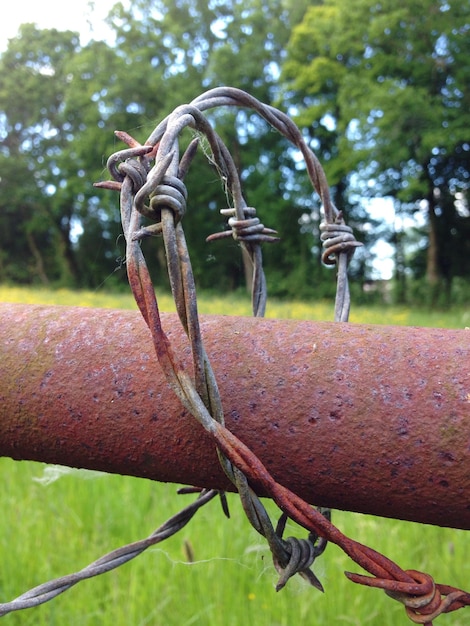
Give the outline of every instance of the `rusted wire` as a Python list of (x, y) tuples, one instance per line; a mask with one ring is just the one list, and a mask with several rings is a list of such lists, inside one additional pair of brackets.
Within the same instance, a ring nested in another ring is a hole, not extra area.
[[(285, 114), (236, 89), (218, 88), (200, 96), (191, 103), (180, 107), (158, 125), (143, 146), (124, 132), (117, 134), (129, 147), (110, 157), (108, 165), (114, 180), (97, 186), (120, 191), (121, 218), (127, 245), (126, 256), (129, 282), (139, 308), (149, 328), (158, 360), (170, 386), (183, 405), (205, 429), (216, 445), (223, 468), (238, 490), (244, 510), (252, 526), (266, 538), (273, 555), (274, 564), (280, 575), (277, 588), (282, 588), (290, 577), (298, 573), (320, 590), (322, 585), (310, 569), (315, 560), (323, 551), (327, 541), (335, 543), (371, 576), (345, 573), (353, 582), (382, 589), (393, 598), (403, 603), (408, 616), (415, 622), (430, 625), (441, 613), (453, 611), (470, 604), (470, 594), (455, 588), (434, 583), (429, 575), (410, 570), (406, 572), (385, 556), (347, 537), (331, 523), (328, 509), (316, 509), (274, 479), (258, 457), (224, 425), (224, 415), (215, 377), (205, 351), (199, 325), (196, 291), (182, 224), (187, 196), (184, 179), (197, 148), (197, 141), (192, 142), (180, 161), (179, 156), (179, 135), (186, 128), (193, 129), (206, 137), (212, 153), (211, 159), (232, 197), (233, 206), (227, 210), (232, 234), (246, 251), (253, 265), (252, 303), (254, 316), (263, 315), (266, 299), (266, 283), (262, 266), (261, 243), (272, 240), (275, 232), (263, 226), (245, 201), (237, 171), (229, 152), (204, 115), (204, 111), (217, 106), (245, 106), (256, 111), (300, 150), (305, 160), (308, 174), (321, 200), (325, 218), (322, 234), (325, 263), (336, 262), (338, 275), (338, 295), (335, 306), (335, 319), (346, 322), (349, 311), (349, 292), (347, 278), (347, 263), (358, 244), (331, 200), (323, 169), (296, 126)], [(165, 247), (171, 286), (181, 324), (187, 335), (193, 359), (193, 372), (186, 371), (181, 364), (162, 325), (155, 293), (140, 245), (140, 239), (161, 233)], [(104, 557), (72, 577), (63, 577), (29, 592), (11, 603), (0, 605), (0, 614), (46, 601), (82, 579), (108, 571), (129, 554), (127, 546), (110, 559)], [(256, 491), (268, 494), (283, 512), (278, 524), (274, 527)], [(308, 539), (283, 538), (284, 526), (289, 517), (309, 532)], [(197, 509), (218, 492), (203, 492), (196, 502), (178, 516), (176, 525), (187, 521)], [(145, 217), (155, 222), (149, 226), (142, 224)], [(163, 534), (171, 531), (165, 524)]]
[[(179, 134), (186, 125), (205, 134), (213, 151), (212, 159), (225, 182), (234, 200), (234, 208), (227, 211), (231, 216), (229, 223), (233, 230), (235, 238), (244, 243), (254, 265), (253, 296), (253, 313), (258, 316), (263, 314), (266, 297), (266, 286), (261, 261), (260, 243), (264, 238), (264, 227), (254, 215), (254, 209), (246, 206), (236, 168), (227, 149), (199, 111), (192, 105), (177, 108), (168, 119), (163, 135), (158, 138), (159, 144), (154, 171), (149, 174), (148, 183), (136, 192), (134, 207), (140, 214), (150, 215), (142, 201), (144, 194), (152, 200), (157, 197), (161, 186), (160, 163), (178, 149), (177, 142)], [(171, 287), (181, 322), (190, 339), (194, 361), (195, 387), (206, 407), (218, 423), (225, 423), (215, 380), (211, 367), (203, 351), (198, 322), (195, 293), (188, 253), (179, 221), (180, 210), (178, 206), (163, 201), (160, 218), (167, 259)], [(310, 559), (298, 559), (298, 544), (292, 540), (283, 541), (276, 532), (260, 500), (249, 486), (245, 476), (238, 471), (226, 457), (221, 457), (222, 464), (228, 476), (237, 487), (246, 514), (255, 529), (267, 539), (277, 566), (283, 569), (284, 573), (280, 587), (284, 586), (286, 580), (297, 571), (301, 572), (321, 590), (321, 584), (308, 569), (316, 556), (313, 546), (309, 551)], [(140, 253), (131, 246), (127, 252), (128, 264), (131, 285), (150, 281), (140, 262), (132, 263), (133, 258), (140, 258)], [(156, 308), (147, 300), (142, 300), (139, 305), (145, 318), (156, 315)], [(132, 211), (130, 204), (121, 204), (125, 223), (130, 223), (128, 216)], [(166, 370), (175, 387), (178, 374), (175, 368)], [(197, 418), (200, 411), (190, 403), (185, 405)], [(176, 161), (169, 160), (168, 168), (177, 171)], [(133, 242), (136, 237), (128, 231), (127, 240)], [(135, 188), (136, 175), (130, 178)], [(205, 426), (210, 428), (210, 420), (205, 420)], [(244, 219), (237, 219), (242, 210)], [(138, 274), (137, 281), (133, 273), (136, 269)], [(154, 328), (160, 328), (159, 322)]]
[[(156, 303), (148, 274), (143, 263), (141, 249), (135, 245), (134, 224), (140, 228), (140, 216), (150, 214), (142, 200), (147, 195), (151, 202), (157, 198), (162, 187), (161, 181), (175, 175), (179, 170), (176, 160), (171, 155), (176, 153), (179, 133), (186, 126), (205, 132), (211, 145), (216, 146), (214, 158), (219, 171), (224, 172), (236, 205), (245, 211), (246, 207), (236, 170), (230, 155), (217, 136), (197, 110), (190, 106), (180, 108), (169, 118), (165, 133), (159, 139), (160, 145), (154, 170), (149, 175), (147, 184), (136, 190), (137, 175), (129, 176), (135, 196), (133, 204), (123, 188), (121, 192), (121, 209), (123, 216), (123, 223), (128, 225), (126, 236), (129, 279), (139, 306), (152, 331), (155, 345), (167, 345), (167, 340), (163, 336)], [(204, 350), (200, 333), (194, 283), (183, 231), (180, 221), (182, 209), (172, 196), (172, 202), (159, 202), (160, 212), (156, 219), (160, 220), (168, 265), (170, 283), (180, 319), (191, 343), (193, 358), (195, 385), (194, 389), (177, 364), (175, 356), (167, 354), (161, 357), (161, 364), (169, 380), (188, 410), (200, 419), (200, 400), (210, 413), (203, 420), (206, 428), (211, 428), (212, 419), (224, 424), (223, 412), (214, 375)], [(311, 559), (299, 559), (296, 553), (297, 544), (282, 540), (276, 533), (261, 501), (249, 487), (245, 477), (224, 457), (220, 457), (227, 474), (237, 487), (247, 516), (256, 530), (266, 537), (276, 563), (292, 576), (297, 571), (307, 572), (315, 557), (314, 549), (310, 551)], [(259, 316), (264, 306), (266, 287), (263, 273), (255, 274), (254, 282), (259, 284), (254, 290), (254, 313)], [(255, 267), (261, 268), (257, 248), (247, 247)], [(254, 227), (260, 232), (258, 220), (247, 225), (245, 220), (236, 220), (238, 228)], [(320, 588), (320, 584), (311, 572), (306, 577)], [(167, 172), (162, 180), (162, 162), (168, 167)], [(260, 242), (250, 238), (250, 245), (259, 246)], [(177, 186), (181, 189), (183, 184), (181, 180)], [(180, 200), (186, 194), (180, 193)]]
[(265, 227), (256, 216), (256, 209), (252, 207), (245, 207), (244, 214), (245, 219), (239, 221), (236, 217), (236, 209), (223, 209), (219, 212), (223, 215), (229, 216), (228, 223), (232, 231), (224, 231), (211, 235), (206, 238), (207, 242), (223, 239), (230, 237), (238, 241), (266, 243), (272, 243), (280, 241), (279, 237), (275, 237), (277, 231)]
[[(151, 320), (149, 324), (159, 360), (168, 380), (187, 408), (213, 438), (219, 449), (222, 466), (237, 487), (246, 515), (256, 530), (266, 537), (273, 553), (274, 563), (281, 573), (278, 588), (283, 587), (288, 578), (297, 572), (305, 574), (316, 587), (322, 587), (309, 568), (315, 557), (314, 542), (301, 543), (297, 540), (283, 540), (281, 531), (274, 529), (264, 508), (256, 494), (256, 486), (263, 488), (286, 515), (309, 530), (312, 536), (336, 543), (356, 562), (373, 576), (355, 580), (364, 584), (379, 581), (378, 586), (392, 593), (399, 591), (409, 597), (426, 596), (426, 604), (419, 609), (406, 604), (408, 614), (424, 615), (430, 602), (428, 589), (416, 584), (413, 577), (384, 556), (348, 538), (332, 525), (327, 516), (308, 505), (294, 494), (274, 481), (258, 458), (224, 426), (223, 414), (214, 377), (205, 353), (198, 348), (200, 340), (197, 318), (188, 326), (188, 300), (184, 315), (179, 314), (193, 348), (193, 355), (198, 354), (195, 365), (195, 387), (179, 367), (160, 323), (154, 293), (146, 267), (140, 261), (140, 250), (128, 250), (129, 267), (130, 283), (139, 286), (134, 292), (145, 319)], [(306, 145), (299, 130), (288, 117), (273, 108), (263, 105), (247, 94), (230, 88), (220, 88), (204, 94), (187, 106), (180, 107), (159, 125), (145, 144), (160, 143), (154, 166), (156, 172), (170, 149), (176, 150), (176, 136), (186, 124), (205, 134), (211, 147), (213, 161), (232, 195), (235, 207), (230, 210), (232, 230), (237, 222), (241, 229), (254, 226), (257, 230), (256, 235), (266, 235), (258, 222), (250, 222), (253, 213), (248, 211), (233, 162), (224, 145), (200, 114), (203, 110), (222, 105), (248, 106), (255, 110), (300, 149), (305, 159), (311, 180), (322, 201), (326, 225), (322, 229), (326, 262), (332, 262), (334, 256), (338, 266), (338, 292), (335, 315), (338, 321), (347, 321), (349, 309), (349, 293), (346, 274), (347, 263), (358, 244), (343, 219), (332, 203), (321, 165)], [(168, 213), (167, 230), (162, 230), (168, 255), (177, 255), (186, 272), (179, 291), (175, 287), (176, 281), (171, 281), (176, 302), (183, 293), (194, 295), (188, 255), (180, 235), (181, 248), (169, 248), (173, 228), (177, 234), (182, 225), (171, 214), (168, 207)], [(428, 609), (429, 619), (422, 623), (430, 623), (439, 612), (449, 611), (469, 603), (470, 596), (461, 590), (445, 591), (435, 584), (432, 608)], [(264, 281), (258, 251), (260, 239), (250, 239), (247, 249)], [(132, 213), (135, 209), (121, 194), (121, 206), (124, 214)], [(236, 227), (232, 234), (246, 246)], [(440, 600), (437, 607), (436, 593), (451, 599)], [(256, 291), (266, 292), (263, 281)], [(254, 315), (261, 314), (254, 304)], [(169, 267), (170, 274), (179, 272)], [(195, 315), (195, 297), (192, 310)], [(133, 240), (130, 231), (127, 238)]]
[(322, 255), (322, 260), (325, 265), (337, 265), (337, 285), (335, 305), (335, 321), (347, 322), (349, 317), (350, 303), (350, 297), (347, 272), (349, 262), (356, 248), (362, 245), (356, 241), (351, 228), (345, 224), (342, 213), (340, 211), (336, 216), (333, 222), (322, 222), (320, 225), (321, 237), (324, 251)]

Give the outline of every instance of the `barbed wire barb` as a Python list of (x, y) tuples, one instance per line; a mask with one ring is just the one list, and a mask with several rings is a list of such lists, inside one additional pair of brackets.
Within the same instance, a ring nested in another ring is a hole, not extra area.
[[(252, 308), (254, 316), (263, 316), (266, 304), (267, 292), (260, 245), (277, 241), (277, 233), (261, 223), (254, 208), (247, 205), (238, 173), (229, 151), (204, 114), (209, 109), (222, 106), (245, 107), (255, 111), (301, 151), (313, 187), (320, 199), (324, 215), (321, 237), (324, 249), (323, 263), (337, 267), (336, 322), (348, 321), (350, 299), (347, 272), (349, 262), (359, 244), (332, 201), (325, 174), (317, 157), (307, 145), (299, 129), (287, 115), (239, 89), (220, 87), (204, 93), (188, 104), (179, 106), (159, 124), (142, 145), (125, 132), (118, 135), (128, 147), (111, 155), (107, 165), (114, 182), (100, 184), (106, 188), (120, 191), (121, 220), (126, 241), (126, 264), (130, 286), (139, 309), (149, 329), (157, 358), (168, 384), (182, 404), (212, 438), (223, 469), (235, 487), (248, 520), (256, 531), (267, 540), (279, 577), (277, 589), (282, 589), (293, 575), (299, 574), (320, 591), (323, 586), (311, 569), (316, 559), (323, 554), (328, 541), (335, 544), (370, 575), (346, 573), (347, 578), (356, 583), (378, 588), (405, 605), (406, 614), (412, 621), (430, 626), (439, 615), (470, 605), (470, 594), (462, 590), (435, 583), (428, 574), (402, 569), (384, 555), (347, 537), (332, 523), (330, 509), (313, 507), (274, 479), (262, 461), (226, 427), (216, 378), (205, 350), (199, 323), (196, 289), (183, 227), (187, 195), (184, 180), (201, 137), (205, 140), (211, 152), (210, 159), (227, 190), (232, 205), (223, 211), (228, 218), (229, 232), (252, 263)], [(47, 601), (83, 579), (108, 571), (135, 557), (148, 547), (172, 535), (187, 523), (201, 506), (219, 494), (224, 506), (224, 496), (217, 491), (203, 490), (196, 501), (167, 522), (148, 538), (113, 551), (79, 572), (39, 586), (9, 603), (0, 605), (0, 615)], [(170, 284), (181, 326), (186, 334), (192, 354), (192, 371), (188, 372), (182, 365), (162, 324), (157, 299), (140, 243), (141, 238), (159, 233), (165, 247)], [(276, 503), (282, 513), (277, 525), (273, 524), (258, 494), (263, 493)], [(287, 519), (292, 520), (308, 531), (307, 538), (282, 537)], [(186, 128), (197, 136), (180, 160), (179, 137)], [(210, 240), (225, 238), (225, 234), (211, 236)], [(142, 225), (149, 219), (152, 225)]]

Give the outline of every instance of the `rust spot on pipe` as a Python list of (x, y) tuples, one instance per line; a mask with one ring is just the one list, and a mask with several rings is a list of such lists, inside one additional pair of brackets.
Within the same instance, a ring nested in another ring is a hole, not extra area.
[[(470, 355), (468, 331), (218, 317), (202, 317), (204, 341), (218, 381), (228, 428), (253, 450), (275, 479), (311, 503), (385, 516), (470, 529), (470, 403)], [(208, 487), (229, 488), (209, 437), (175, 399), (156, 361), (149, 332), (137, 312), (0, 304), (0, 454), (17, 459), (31, 459)], [(190, 367), (189, 348), (175, 316), (164, 316), (164, 326), (185, 367)]]

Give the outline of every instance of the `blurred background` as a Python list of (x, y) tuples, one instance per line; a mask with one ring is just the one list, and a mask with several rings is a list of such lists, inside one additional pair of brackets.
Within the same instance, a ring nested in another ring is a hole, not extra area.
[[(335, 201), (365, 246), (357, 251), (351, 266), (354, 302), (382, 301), (432, 307), (470, 303), (470, 215), (468, 197), (470, 170), (470, 7), (467, 0), (407, 0), (399, 5), (368, 0), (215, 0), (77, 1), (58, 11), (55, 2), (14, 5), (2, 21), (0, 37), (0, 284), (117, 290), (126, 288), (125, 252), (116, 193), (93, 188), (93, 182), (107, 179), (106, 159), (123, 146), (114, 138), (114, 130), (126, 130), (143, 144), (157, 123), (174, 109), (208, 89), (222, 85), (237, 87), (291, 114), (325, 168)], [(270, 295), (280, 298), (332, 298), (336, 286), (331, 272), (320, 263), (319, 226), (321, 210), (298, 153), (252, 112), (227, 108), (208, 114), (236, 160), (249, 206), (254, 206), (264, 224), (279, 231), (281, 243), (265, 246), (264, 255)], [(206, 243), (205, 237), (226, 227), (219, 211), (231, 203), (204, 152), (200, 151), (186, 180), (189, 196), (185, 227), (198, 287), (225, 292), (244, 289), (243, 264), (235, 241)], [(152, 241), (144, 243), (155, 283), (165, 288), (164, 252)]]

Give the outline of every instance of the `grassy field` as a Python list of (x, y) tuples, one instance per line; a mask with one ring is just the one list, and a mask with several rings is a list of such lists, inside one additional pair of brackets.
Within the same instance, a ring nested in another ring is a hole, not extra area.
[[(296, 576), (280, 594), (275, 592), (276, 575), (266, 546), (245, 520), (235, 495), (229, 496), (231, 520), (225, 519), (216, 500), (204, 507), (181, 533), (151, 549), (117, 570), (82, 583), (43, 606), (5, 616), (5, 626), (191, 626), (232, 626), (363, 625), (397, 626), (409, 623), (402, 606), (378, 591), (356, 587), (343, 576), (343, 571), (359, 569), (333, 545), (314, 567), (326, 590), (322, 595)], [(121, 545), (145, 537), (194, 496), (176, 496), (176, 486), (155, 483), (146, 480), (71, 470), (51, 482), (51, 466), (1, 458), (0, 523), (0, 602), (8, 601), (31, 587), (49, 579), (78, 570), (105, 553)], [(334, 523), (350, 536), (381, 551), (404, 567), (428, 571), (437, 581), (470, 588), (470, 566), (466, 532), (335, 511)], [(131, 297), (88, 293), (50, 292), (0, 288), (0, 301), (135, 308)], [(383, 309), (355, 309), (352, 318), (355, 322), (461, 327), (470, 325), (465, 310), (434, 314)], [(269, 316), (291, 318), (331, 320), (332, 304), (275, 303), (270, 304)], [(248, 300), (201, 297), (200, 312), (249, 315)], [(469, 623), (469, 609), (438, 618), (436, 624), (462, 626)], [(162, 310), (173, 310), (168, 297), (160, 302)], [(194, 560), (188, 563), (189, 546)]]
[[(443, 310), (421, 310), (403, 307), (381, 305), (377, 306), (357, 306), (353, 305), (351, 309), (350, 321), (354, 323), (456, 328), (470, 327), (470, 308), (454, 308)], [(77, 306), (137, 309), (131, 293), (115, 294), (104, 292), (35, 289), (17, 288), (0, 285), (0, 302), (17, 302), (31, 304), (51, 304)], [(267, 306), (266, 317), (285, 319), (298, 319), (324, 321), (333, 321), (333, 302), (319, 301), (309, 303), (301, 301), (278, 301), (270, 299)], [(251, 315), (249, 295), (242, 293), (227, 296), (203, 294), (198, 297), (199, 309), (200, 314)], [(158, 296), (160, 311), (171, 312), (176, 309), (170, 295), (165, 293)]]

